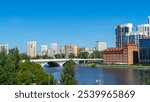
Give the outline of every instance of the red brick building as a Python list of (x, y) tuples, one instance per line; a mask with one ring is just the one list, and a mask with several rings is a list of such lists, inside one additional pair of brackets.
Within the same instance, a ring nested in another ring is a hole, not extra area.
[(118, 64), (134, 64), (139, 62), (139, 54), (138, 56), (139, 49), (137, 44), (129, 44), (121, 48), (109, 48), (104, 51), (103, 56), (103, 62), (107, 64), (113, 64), (111, 63)]

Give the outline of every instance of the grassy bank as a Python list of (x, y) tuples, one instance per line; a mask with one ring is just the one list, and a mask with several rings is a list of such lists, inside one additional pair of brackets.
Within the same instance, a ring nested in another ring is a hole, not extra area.
[(127, 68), (140, 69), (150, 70), (150, 66), (136, 65), (102, 65), (98, 64), (97, 66), (99, 67), (106, 68)]

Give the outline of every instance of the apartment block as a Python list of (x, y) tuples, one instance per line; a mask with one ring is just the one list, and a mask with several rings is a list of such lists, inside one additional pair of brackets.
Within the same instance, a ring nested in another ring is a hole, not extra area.
[(36, 57), (37, 52), (36, 51), (36, 41), (29, 41), (31, 42), (27, 42), (27, 55), (31, 57)]

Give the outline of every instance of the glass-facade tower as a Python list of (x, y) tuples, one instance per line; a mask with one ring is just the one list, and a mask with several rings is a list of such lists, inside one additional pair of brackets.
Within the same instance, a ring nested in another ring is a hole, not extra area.
[(150, 64), (150, 38), (143, 38), (145, 39), (141, 39), (139, 40), (140, 54), (140, 63), (143, 64)]
[(127, 44), (128, 44), (129, 40), (128, 42), (128, 35), (132, 32), (133, 26), (133, 24), (129, 23), (127, 24), (121, 24), (117, 26), (115, 30), (116, 36), (116, 47), (122, 47)]

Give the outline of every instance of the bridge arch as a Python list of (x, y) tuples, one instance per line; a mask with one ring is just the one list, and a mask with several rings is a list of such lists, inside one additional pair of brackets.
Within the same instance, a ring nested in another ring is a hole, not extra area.
[(61, 66), (58, 62), (52, 61), (46, 63), (50, 66), (48, 67), (60, 67)]
[[(63, 62), (61, 66), (63, 66), (70, 60)], [(74, 61), (73, 59), (73, 61), (75, 65), (80, 63), (78, 62), (80, 61)]]
[[(61, 67), (65, 65), (65, 63), (69, 61), (70, 60), (66, 60), (66, 61), (59, 62), (55, 61), (50, 61), (45, 63), (41, 63), (42, 67), (46, 66), (53, 67)], [(78, 64), (80, 62), (78, 61), (72, 61), (76, 64)]]

